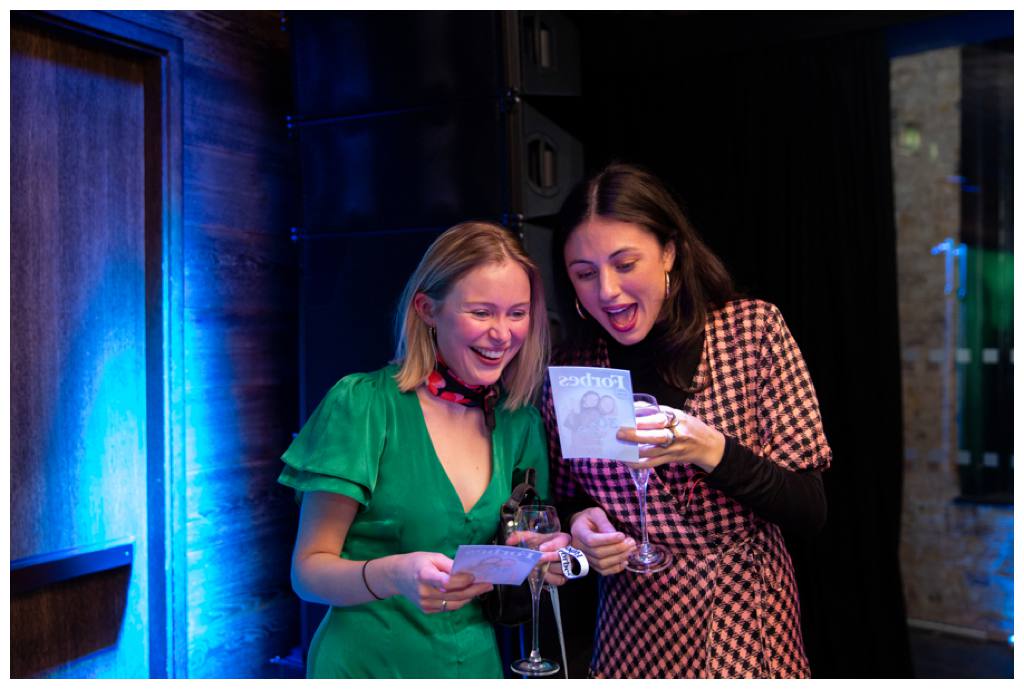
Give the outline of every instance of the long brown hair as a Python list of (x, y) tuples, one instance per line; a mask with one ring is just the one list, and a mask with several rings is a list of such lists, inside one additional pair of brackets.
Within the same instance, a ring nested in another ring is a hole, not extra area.
[[(565, 267), (564, 248), (572, 232), (583, 222), (595, 216), (638, 225), (653, 234), (663, 248), (672, 243), (675, 248), (675, 259), (669, 273), (671, 287), (658, 318), (667, 326), (662, 342), (667, 354), (657, 364), (659, 373), (667, 383), (685, 390), (689, 384), (681, 370), (685, 353), (702, 340), (708, 314), (736, 296), (733, 282), (720, 259), (703, 243), (671, 192), (654, 174), (638, 166), (621, 163), (612, 163), (574, 189), (563, 204), (554, 238), (554, 262), (558, 264), (556, 292), (563, 304), (563, 313), (575, 314), (575, 292)], [(606, 333), (592, 320), (568, 319), (567, 329), (571, 341), (583, 345)]]
[(443, 301), (461, 278), (477, 267), (511, 261), (521, 266), (527, 274), (531, 288), (529, 330), (521, 349), (502, 372), (502, 382), (507, 392), (505, 407), (514, 410), (529, 403), (542, 382), (548, 358), (549, 337), (547, 312), (541, 275), (539, 269), (526, 253), (515, 236), (502, 226), (489, 222), (471, 221), (459, 224), (445, 231), (431, 244), (407, 283), (396, 313), (396, 350), (394, 360), (400, 367), (395, 376), (399, 389), (406, 393), (422, 384), (435, 365), (434, 344), (428, 327), (415, 311), (413, 300), (416, 294), (422, 292), (435, 301)]

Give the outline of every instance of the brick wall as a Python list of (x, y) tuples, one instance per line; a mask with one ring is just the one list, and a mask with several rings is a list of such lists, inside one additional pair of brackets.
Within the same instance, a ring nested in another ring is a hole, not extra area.
[(905, 467), (901, 559), (908, 615), (912, 620), (955, 626), (1005, 639), (1013, 630), (1013, 536), (1012, 509), (958, 503), (957, 440), (956, 336), (959, 316), (956, 295), (945, 295), (944, 256), (931, 254), (931, 249), (948, 237), (958, 240), (960, 217), (960, 188), (957, 180), (960, 156), (960, 49), (950, 48), (893, 59), (892, 68), (893, 165), (898, 235), (897, 241), (903, 374)]

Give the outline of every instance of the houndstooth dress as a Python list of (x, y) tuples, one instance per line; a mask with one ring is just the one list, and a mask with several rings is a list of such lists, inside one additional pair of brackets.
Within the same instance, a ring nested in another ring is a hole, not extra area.
[[(648, 529), (651, 541), (670, 547), (676, 559), (671, 567), (649, 576), (627, 571), (600, 579), (598, 617), (591, 671), (595, 678), (628, 678), (809, 677), (809, 668), (803, 647), (797, 594), (791, 561), (778, 527), (702, 480), (706, 473), (690, 464), (667, 464), (652, 472), (648, 486)], [(737, 300), (710, 314), (705, 332), (705, 348), (693, 382), (704, 389), (690, 397), (683, 410), (738, 441), (757, 454), (789, 470), (827, 469), (832, 455), (823, 432), (814, 389), (798, 348), (776, 307), (758, 300)], [(561, 455), (549, 385), (544, 388), (541, 404), (552, 460), (551, 489), (558, 500), (590, 495), (619, 527), (639, 541), (638, 503), (633, 482), (624, 464), (597, 458), (564, 460)], [(563, 365), (609, 366), (606, 346), (601, 339), (589, 349), (556, 353), (555, 361)]]

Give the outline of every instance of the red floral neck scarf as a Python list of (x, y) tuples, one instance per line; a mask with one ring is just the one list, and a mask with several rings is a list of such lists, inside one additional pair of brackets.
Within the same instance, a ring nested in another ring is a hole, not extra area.
[(498, 385), (485, 386), (481, 385), (470, 385), (461, 380), (445, 363), (439, 353), (436, 359), (435, 370), (430, 373), (426, 381), (426, 386), (429, 392), (436, 397), (454, 403), (469, 407), (479, 407), (483, 410), (485, 423), (489, 431), (493, 431), (495, 427), (495, 409), (499, 394), (499, 389)]

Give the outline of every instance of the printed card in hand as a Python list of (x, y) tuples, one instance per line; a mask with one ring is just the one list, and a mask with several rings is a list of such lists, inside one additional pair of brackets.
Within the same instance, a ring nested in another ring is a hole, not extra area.
[(638, 445), (618, 440), (615, 435), (620, 427), (635, 427), (635, 421), (630, 373), (626, 370), (594, 367), (561, 367), (553, 366), (548, 368), (563, 458), (600, 458), (631, 461), (639, 460)]
[(488, 545), (460, 545), (457, 550), (452, 569), (452, 574), (464, 572), (473, 574), (475, 583), (485, 582), (495, 584), (520, 585), (543, 555), (540, 551), (510, 546)]

